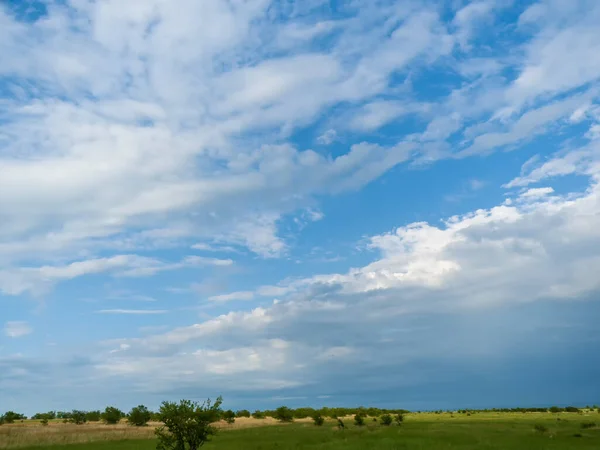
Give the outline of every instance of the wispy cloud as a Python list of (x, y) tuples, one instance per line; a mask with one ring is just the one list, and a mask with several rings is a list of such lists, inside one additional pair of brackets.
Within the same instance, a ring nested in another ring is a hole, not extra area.
[(5, 324), (4, 331), (5, 335), (11, 338), (19, 338), (31, 334), (33, 330), (30, 325), (26, 322), (22, 321), (10, 321)]
[(99, 310), (95, 312), (98, 314), (108, 314), (129, 315), (147, 315), (164, 314), (168, 313), (168, 310), (156, 310), (134, 309), (107, 309), (103, 310)]

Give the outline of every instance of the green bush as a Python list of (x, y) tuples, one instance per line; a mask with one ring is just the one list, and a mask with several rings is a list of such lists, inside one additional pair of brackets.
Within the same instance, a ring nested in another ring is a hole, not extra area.
[(313, 421), (316, 426), (322, 426), (324, 423), (325, 419), (319, 414), (312, 417)]
[(47, 418), (43, 418), (40, 420), (40, 424), (43, 426), (48, 426), (49, 424), (49, 420)]
[(401, 412), (394, 417), (394, 419), (399, 426), (404, 422), (404, 416)]
[(138, 406), (133, 408), (128, 415), (128, 423), (131, 425), (140, 427), (141, 426), (146, 426), (148, 422), (149, 422), (151, 418), (151, 414), (147, 407), (143, 405)]
[(107, 424), (115, 424), (119, 423), (122, 418), (124, 417), (124, 413), (116, 407), (106, 407), (105, 411), (101, 415), (102, 420)]
[(539, 433), (546, 433), (548, 430), (549, 429), (545, 426), (541, 424), (535, 424), (534, 426), (534, 430)]
[(252, 417), (256, 419), (263, 419), (265, 418), (265, 414), (262, 412), (258, 410), (257, 410), (252, 413)]
[(587, 429), (596, 427), (596, 423), (594, 422), (585, 422), (580, 424), (582, 429)]
[(101, 421), (101, 412), (98, 410), (94, 411), (90, 411), (86, 412), (86, 420), (89, 422), (97, 422)]
[(235, 423), (235, 413), (231, 410), (227, 410), (222, 413), (222, 418), (227, 422), (225, 423), (231, 424)]
[(247, 410), (240, 410), (236, 412), (236, 417), (241, 418), (250, 418), (251, 416), (250, 412)]
[(380, 420), (381, 424), (385, 426), (389, 426), (392, 424), (393, 420), (391, 415), (389, 414), (385, 414), (381, 416)]
[(293, 411), (289, 408), (285, 406), (280, 406), (282, 407), (277, 408), (274, 414), (274, 418), (280, 421), (281, 422), (293, 422), (294, 417), (293, 416)]
[(66, 419), (69, 421), (74, 424), (79, 425), (85, 424), (88, 420), (87, 418), (87, 414), (85, 411), (77, 410), (73, 410), (70, 415), (70, 419)]
[(216, 429), (211, 425), (223, 416), (220, 407), (222, 400), (220, 396), (213, 405), (209, 400), (201, 404), (187, 400), (182, 400), (178, 403), (168, 402), (163, 402), (160, 409), (160, 420), (165, 424), (156, 429), (155, 433), (158, 439), (157, 450), (196, 450), (210, 440), (210, 437), (216, 434)]
[(354, 422), (356, 426), (363, 426), (365, 423), (364, 416), (360, 414), (356, 414), (354, 417)]
[(345, 425), (342, 419), (338, 418), (337, 419), (337, 425), (338, 429), (342, 430), (343, 429), (345, 428)]
[(15, 411), (7, 411), (2, 417), (2, 419), (3, 423), (10, 424), (14, 423), (15, 421), (22, 420), (26, 419), (26, 416), (22, 414), (14, 412)]

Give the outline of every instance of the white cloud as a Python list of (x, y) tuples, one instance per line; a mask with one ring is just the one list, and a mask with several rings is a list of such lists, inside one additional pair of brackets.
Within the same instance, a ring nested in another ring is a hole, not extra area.
[(64, 265), (19, 268), (0, 272), (0, 291), (10, 295), (16, 295), (26, 292), (38, 294), (49, 288), (55, 283), (87, 275), (109, 272), (115, 276), (132, 277), (140, 277), (151, 276), (162, 271), (176, 270), (187, 267), (222, 266), (229, 266), (233, 264), (233, 260), (225, 259), (209, 258), (197, 256), (189, 256), (176, 263), (166, 263), (156, 259), (134, 255), (119, 255), (107, 258), (100, 258), (74, 262)]
[[(29, 80), (26, 85), (9, 85), (16, 93), (0, 105), (3, 120), (0, 192), (2, 230), (0, 234), (0, 260), (13, 265), (32, 260), (44, 261), (59, 254), (70, 255), (127, 245), (132, 247), (153, 242), (176, 243), (190, 239), (204, 241), (219, 237), (268, 257), (285, 254), (286, 245), (277, 234), (276, 219), (308, 204), (312, 195), (338, 192), (362, 185), (404, 159), (394, 158), (395, 146), (371, 154), (372, 165), (382, 167), (363, 177), (362, 162), (341, 171), (336, 168), (346, 155), (333, 162), (309, 150), (260, 148), (249, 139), (237, 141), (247, 133), (265, 132), (260, 141), (270, 143), (312, 120), (325, 109), (340, 102), (366, 99), (388, 89), (388, 77), (422, 54), (433, 59), (449, 51), (448, 46), (439, 47), (437, 38), (446, 35), (435, 13), (421, 9), (384, 28), (366, 30), (360, 20), (306, 23), (306, 18), (294, 17), (285, 24), (269, 20), (269, 14), (288, 13), (284, 6), (258, 0), (233, 5), (219, 0), (203, 6), (189, 0), (177, 7), (157, 0), (122, 7), (118, 2), (77, 2), (77, 6), (48, 4), (48, 16), (33, 23), (18, 21), (1, 9), (3, 63), (0, 74)], [(308, 52), (304, 43), (335, 28), (342, 34), (324, 52)], [(371, 25), (388, 20), (388, 11), (367, 8), (359, 14)], [(276, 58), (267, 55), (277, 36), (286, 36), (289, 53)], [(179, 230), (170, 236), (152, 236), (150, 229)], [(371, 49), (365, 55), (354, 44), (357, 38)], [(296, 192), (298, 179), (302, 180), (300, 193)]]
[(338, 138), (337, 133), (334, 129), (329, 129), (317, 138), (317, 142), (320, 144), (324, 145), (328, 145), (334, 142)]
[(503, 186), (509, 188), (525, 186), (536, 183), (547, 178), (558, 177), (572, 174), (576, 174), (592, 176), (597, 176), (598, 172), (598, 166), (600, 162), (600, 147), (597, 143), (593, 142), (587, 146), (580, 149), (562, 154), (555, 155), (545, 162), (538, 164), (539, 158), (529, 161), (522, 167), (521, 175)]
[(224, 294), (212, 296), (208, 298), (209, 301), (220, 302), (225, 302), (237, 300), (252, 300), (254, 297), (254, 293), (251, 291), (241, 291), (237, 292), (233, 292), (228, 294)]
[(520, 199), (538, 199), (541, 197), (546, 196), (553, 193), (554, 189), (550, 187), (543, 187), (541, 188), (535, 188), (529, 189), (519, 195)]
[[(111, 348), (123, 344), (130, 346), (120, 359), (105, 358), (99, 368), (102, 372), (142, 378), (150, 364), (160, 368), (159, 379), (169, 379), (184, 368), (194, 372), (183, 376), (193, 386), (192, 376), (227, 373), (229, 378), (247, 371), (262, 371), (290, 386), (303, 385), (305, 374), (341, 367), (369, 364), (373, 346), (377, 346), (379, 359), (388, 342), (398, 364), (424, 354), (440, 356), (449, 350), (441, 343), (401, 345), (402, 341), (386, 336), (399, 323), (410, 323), (410, 318), (429, 313), (453, 315), (516, 303), (558, 301), (581, 301), (600, 292), (600, 283), (596, 269), (600, 263), (600, 191), (596, 176), (600, 171), (598, 165), (595, 174), (591, 174), (589, 188), (583, 193), (557, 194), (551, 187), (528, 189), (512, 201), (446, 219), (440, 227), (425, 223), (414, 223), (370, 238), (369, 247), (378, 254), (372, 263), (341, 273), (316, 275), (304, 279), (284, 280), (277, 286), (258, 288), (256, 295), (276, 295), (281, 299), (270, 306), (228, 313), (206, 321), (153, 336), (109, 342)], [(500, 351), (501, 342), (487, 342), (485, 349), (465, 344), (461, 351), (478, 353)], [(230, 296), (251, 298), (252, 293), (241, 291)], [(263, 365), (267, 354), (273, 360), (269, 367)], [(267, 342), (271, 343), (248, 347), (247, 342)], [(335, 365), (325, 370), (325, 364)], [(252, 380), (262, 379), (257, 374)]]
[[(128, 315), (150, 315), (165, 314), (169, 312), (166, 310), (151, 310), (129, 309), (108, 309), (96, 311), (97, 314), (107, 314)], [(128, 348), (126, 343), (121, 346)]]
[(4, 329), (4, 334), (11, 338), (17, 338), (25, 336), (31, 334), (33, 330), (30, 325), (26, 322), (22, 321), (10, 321), (6, 323)]

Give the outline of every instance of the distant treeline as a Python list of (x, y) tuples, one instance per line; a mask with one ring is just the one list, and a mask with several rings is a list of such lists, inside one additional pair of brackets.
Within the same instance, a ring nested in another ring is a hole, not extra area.
[[(308, 407), (304, 407), (295, 409), (284, 407), (275, 410), (257, 410), (253, 412), (243, 409), (236, 412), (229, 410), (223, 412), (223, 419), (230, 421), (235, 418), (252, 417), (258, 419), (269, 417), (277, 418), (281, 413), (281, 409), (284, 408), (293, 419), (299, 419), (319, 417), (330, 418), (359, 415), (365, 417), (378, 417), (388, 414), (405, 414), (411, 412), (405, 409), (385, 409), (370, 407), (347, 408), (327, 407), (317, 409)], [(75, 410), (69, 412), (61, 411), (52, 411), (34, 414), (31, 419), (46, 422), (50, 420), (60, 420), (79, 424), (87, 422), (96, 422), (103, 421), (107, 423), (117, 423), (122, 419), (127, 419), (130, 424), (134, 425), (145, 424), (150, 421), (159, 421), (159, 413), (148, 410), (145, 406), (141, 405), (132, 409), (129, 413), (125, 413), (114, 407), (108, 407), (104, 410), (85, 411)], [(515, 413), (547, 412), (554, 413), (566, 412), (573, 413), (580, 413), (583, 409), (600, 411), (597, 405), (581, 408), (573, 406), (561, 407), (554, 406), (547, 408), (502, 408), (480, 409), (443, 410), (423, 411), (438, 414), (447, 413), (472, 414), (486, 412)], [(11, 411), (0, 416), (0, 425), (25, 420), (27, 416)]]

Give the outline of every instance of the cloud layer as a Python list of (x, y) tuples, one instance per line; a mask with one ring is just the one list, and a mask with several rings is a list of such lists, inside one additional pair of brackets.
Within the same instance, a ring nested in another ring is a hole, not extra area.
[[(520, 3), (507, 0), (451, 1), (268, 1), (67, 0), (0, 6), (0, 289), (6, 344), (0, 343), (0, 392), (15, 409), (44, 396), (28, 386), (52, 387), (44, 400), (49, 408), (87, 408), (111, 396), (134, 402), (220, 391), (237, 400), (290, 398), (364, 403), (379, 388), (379, 403), (421, 386), (415, 408), (436, 404), (429, 390), (452, 402), (450, 392), (471, 376), (492, 384), (495, 376), (533, 376), (537, 371), (502, 373), (539, 354), (539, 369), (556, 363), (580, 366), (583, 379), (599, 370), (569, 355), (598, 350), (599, 336), (590, 326), (600, 290), (600, 84), (600, 3), (590, 0), (545, 0)], [(586, 385), (594, 396), (600, 393), (582, 382), (563, 391), (576, 401)], [(139, 307), (138, 301), (153, 302), (152, 308)], [(99, 388), (85, 393), (91, 382)]]

